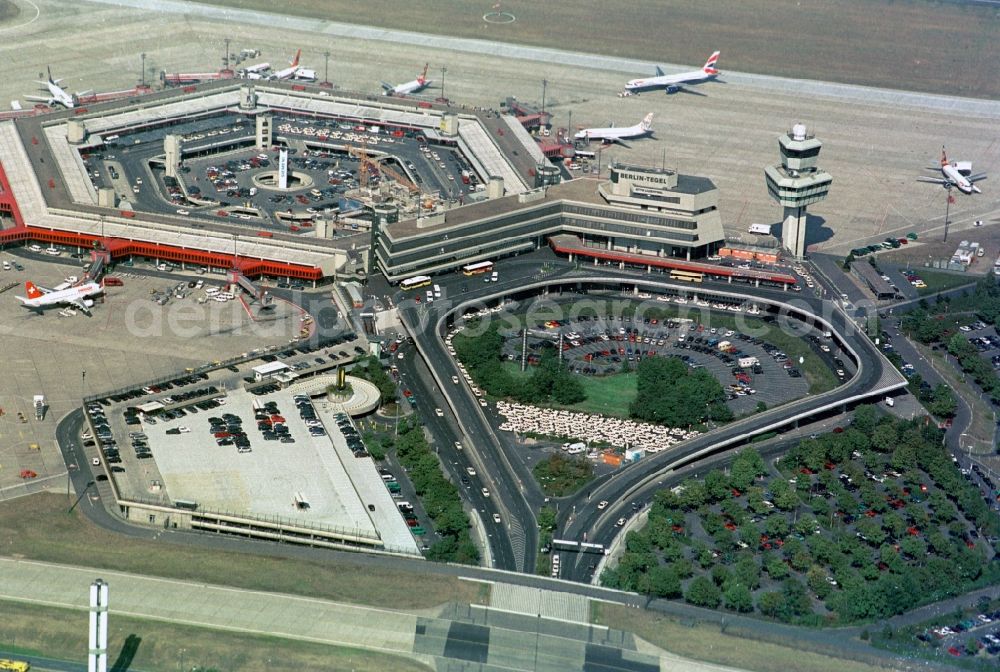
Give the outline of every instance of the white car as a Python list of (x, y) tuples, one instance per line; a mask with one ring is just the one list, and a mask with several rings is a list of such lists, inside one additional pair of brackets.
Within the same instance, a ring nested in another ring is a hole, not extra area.
[(604, 509), (608, 506), (609, 502), (606, 500), (602, 500), (598, 503), (597, 507), (600, 511)]
[(443, 417), (444, 413), (442, 409), (440, 408), (435, 408), (435, 415), (438, 417)]
[(490, 492), (487, 488), (483, 487), (481, 490), (482, 495), (487, 498), (490, 497)]
[(461, 442), (459, 441), (455, 441), (454, 443), (454, 447), (458, 450), (463, 450), (463, 447)]
[(472, 466), (466, 468), (466, 471), (469, 476), (476, 476), (477, 472)]
[(458, 384), (459, 383), (459, 379), (458, 376), (452, 376), (451, 379), (454, 384)]
[(97, 457), (95, 457), (91, 459), (91, 464), (94, 466), (100, 466), (100, 459)]
[(177, 428), (180, 433), (189, 433), (191, 432), (190, 428), (189, 428), (185, 426), (180, 426)]
[(493, 521), (498, 524), (502, 523), (501, 522), (501, 518), (499, 513), (494, 513), (493, 516)]

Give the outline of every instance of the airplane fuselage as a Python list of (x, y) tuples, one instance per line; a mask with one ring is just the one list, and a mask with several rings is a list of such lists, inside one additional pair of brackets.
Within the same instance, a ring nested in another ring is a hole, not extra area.
[(954, 186), (964, 193), (969, 194), (974, 193), (981, 193), (981, 190), (975, 185), (964, 175), (960, 171), (956, 165), (952, 164), (944, 164), (941, 168), (942, 173), (946, 179), (950, 181)]
[(713, 80), (718, 76), (714, 74), (706, 74), (702, 69), (676, 75), (662, 76), (634, 79), (626, 83), (625, 89), (632, 92), (637, 92), (661, 89), (672, 90), (684, 84), (698, 84)]

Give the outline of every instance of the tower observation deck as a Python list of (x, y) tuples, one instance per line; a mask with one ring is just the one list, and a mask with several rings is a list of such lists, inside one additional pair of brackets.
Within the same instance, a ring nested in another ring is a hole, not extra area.
[(832, 182), (832, 176), (816, 166), (822, 144), (815, 136), (809, 135), (804, 124), (795, 124), (790, 132), (778, 137), (781, 165), (765, 167), (765, 177), (769, 195), (783, 207), (782, 244), (796, 258), (803, 258), (805, 251), (807, 206), (820, 201), (826, 197)]

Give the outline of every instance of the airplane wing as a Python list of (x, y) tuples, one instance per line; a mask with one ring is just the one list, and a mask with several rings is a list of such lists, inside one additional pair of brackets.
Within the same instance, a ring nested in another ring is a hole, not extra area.
[(617, 144), (627, 149), (632, 148), (625, 142), (620, 138), (610, 138), (604, 142), (608, 145), (613, 144)]
[(383, 81), (380, 82), (380, 83), (383, 89), (390, 92), (394, 91), (395, 87), (395, 86)]
[(34, 96), (26, 95), (22, 97), (26, 100), (40, 102), (51, 103), (53, 99), (50, 97)]
[(676, 92), (677, 92), (700, 96), (707, 97), (707, 94), (691, 89), (690, 89), (678, 84), (672, 86)]
[(947, 180), (943, 178), (939, 178), (923, 176), (917, 176), (916, 181), (931, 183), (943, 185), (948, 185), (952, 184), (950, 180)]
[(978, 173), (980, 174), (973, 175), (968, 177), (969, 182), (973, 182), (981, 181), (987, 179), (987, 173)]
[(69, 301), (68, 300), (67, 305), (71, 305), (81, 311), (88, 316), (91, 316), (91, 311), (84, 301), (80, 299)]

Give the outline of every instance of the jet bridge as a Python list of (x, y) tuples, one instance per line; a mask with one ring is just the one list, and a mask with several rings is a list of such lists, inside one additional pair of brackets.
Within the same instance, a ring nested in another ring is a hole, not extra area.
[(96, 248), (91, 250), (91, 266), (84, 275), (86, 281), (98, 281), (102, 276), (106, 266), (110, 264), (111, 256), (108, 250), (101, 248)]
[(228, 281), (231, 286), (239, 286), (255, 301), (259, 304), (261, 308), (271, 308), (273, 298), (270, 293), (258, 287), (238, 269), (231, 269), (228, 273)]

